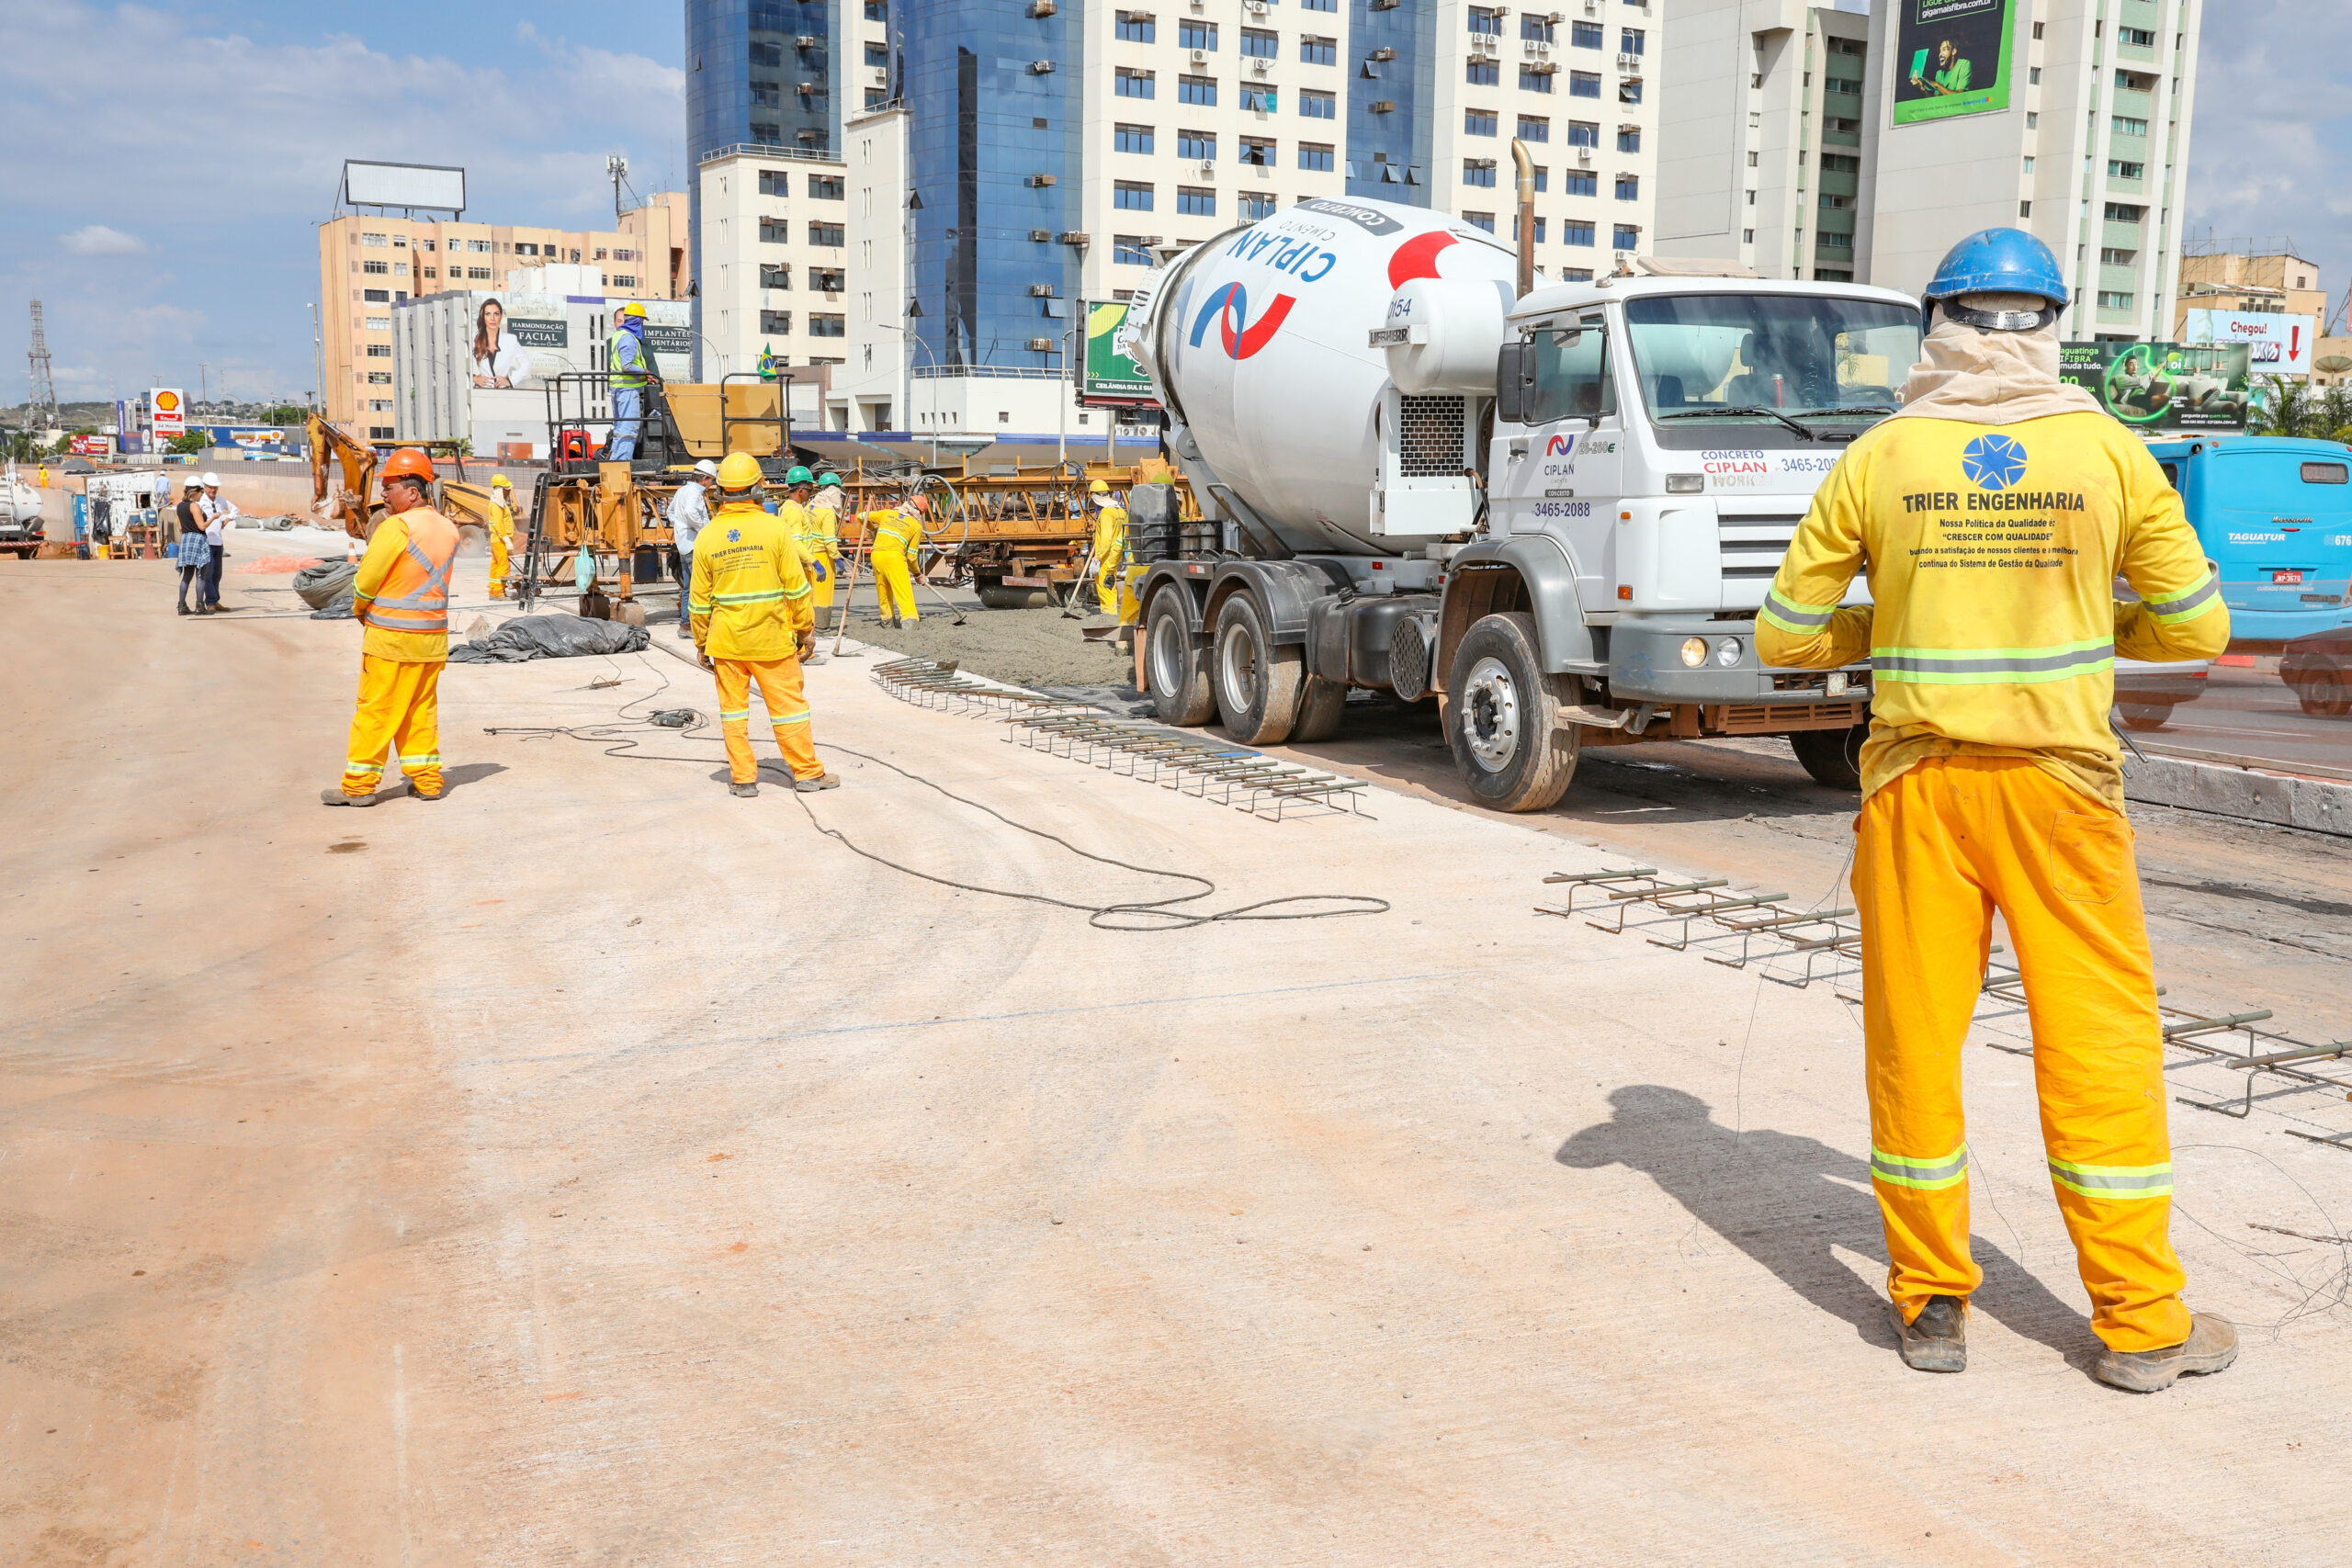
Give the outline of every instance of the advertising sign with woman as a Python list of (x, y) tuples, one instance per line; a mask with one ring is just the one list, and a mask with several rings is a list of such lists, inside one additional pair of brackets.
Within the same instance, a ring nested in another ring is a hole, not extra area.
[(473, 386), (478, 389), (509, 389), (521, 387), (530, 374), (530, 359), (515, 334), (506, 327), (504, 308), (497, 298), (485, 299), (477, 309), (471, 352)]

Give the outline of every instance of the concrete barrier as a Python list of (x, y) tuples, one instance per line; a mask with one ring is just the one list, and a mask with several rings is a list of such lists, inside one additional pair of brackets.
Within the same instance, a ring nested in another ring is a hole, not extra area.
[(2124, 767), (2127, 799), (2352, 838), (2352, 784), (2156, 756), (2143, 761), (2133, 758)]

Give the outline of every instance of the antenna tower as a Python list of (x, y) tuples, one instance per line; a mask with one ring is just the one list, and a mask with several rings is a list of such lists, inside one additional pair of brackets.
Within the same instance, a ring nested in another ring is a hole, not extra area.
[(42, 303), (36, 299), (30, 302), (30, 340), (28, 353), (30, 375), (30, 393), (27, 412), (27, 425), (37, 428), (53, 427), (60, 422), (51, 370), (51, 357), (45, 340)]
[(616, 154), (607, 156), (606, 170), (614, 186), (615, 209), (616, 223), (622, 214), (622, 189), (629, 170), (628, 163), (625, 156)]

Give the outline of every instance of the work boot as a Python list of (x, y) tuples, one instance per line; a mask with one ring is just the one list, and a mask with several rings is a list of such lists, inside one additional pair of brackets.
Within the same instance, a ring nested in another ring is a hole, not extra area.
[(2155, 1392), (2170, 1387), (2180, 1376), (2216, 1373), (2232, 1365), (2238, 1352), (2238, 1340), (2233, 1325), (2214, 1314), (2192, 1314), (2190, 1335), (2181, 1344), (2147, 1351), (2126, 1352), (2106, 1349), (2092, 1371), (2097, 1381), (2133, 1393)]
[(756, 797), (759, 793), (757, 782), (729, 784), (730, 794), (736, 796), (749, 798)]
[(412, 782), (409, 787), (409, 793), (413, 798), (423, 801), (438, 801), (447, 793), (446, 784), (442, 789), (430, 792), (426, 792), (419, 788)]
[(181, 615), (187, 615), (192, 613), (190, 609), (184, 602), (177, 605), (177, 614)]
[(376, 804), (375, 793), (357, 796), (348, 795), (338, 784), (321, 791), (322, 804), (331, 807), (369, 807)]
[(1890, 1303), (1891, 1316), (1898, 1337), (1900, 1353), (1907, 1367), (1929, 1372), (1960, 1372), (1966, 1365), (1964, 1300), (1958, 1296), (1941, 1294), (1931, 1297), (1913, 1321), (1905, 1323), (1901, 1303)]
[(806, 667), (820, 665), (826, 662), (826, 656), (820, 653), (811, 653), (808, 657), (799, 661)]
[(809, 779), (795, 779), (792, 787), (797, 793), (816, 793), (839, 787), (841, 780), (828, 772)]

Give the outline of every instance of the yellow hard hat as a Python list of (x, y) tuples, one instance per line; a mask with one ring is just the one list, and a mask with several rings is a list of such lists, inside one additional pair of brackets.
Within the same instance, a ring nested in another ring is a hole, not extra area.
[(1105, 480), (1096, 479), (1090, 486), (1090, 494), (1108, 494), (1111, 489)]
[(729, 455), (719, 463), (717, 476), (719, 488), (725, 491), (739, 493), (751, 491), (760, 484), (763, 477), (757, 459), (748, 453), (738, 452)]
[(621, 316), (636, 317), (641, 319), (646, 317), (647, 311), (641, 303), (632, 301), (620, 309), (617, 314)]
[(508, 477), (503, 474), (495, 475), (492, 480), (493, 488), (512, 489), (512, 483)]

